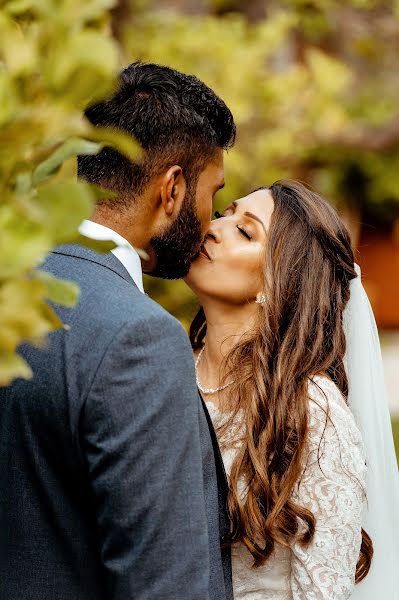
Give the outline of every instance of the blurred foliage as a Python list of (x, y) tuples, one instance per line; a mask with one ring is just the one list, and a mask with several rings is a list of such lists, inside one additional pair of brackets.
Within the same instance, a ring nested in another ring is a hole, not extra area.
[[(226, 188), (217, 196), (216, 208), (280, 177), (293, 177), (305, 180), (337, 204), (346, 207), (358, 222), (366, 211), (392, 222), (399, 212), (399, 115), (397, 107), (399, 72), (396, 67), (399, 45), (399, 2), (377, 0), (286, 0), (265, 2), (237, 0), (159, 0), (84, 0), (0, 0), (0, 311), (0, 386), (16, 376), (30, 377), (29, 367), (15, 353), (21, 341), (41, 342), (47, 333), (61, 325), (46, 300), (73, 304), (79, 292), (72, 284), (58, 282), (34, 270), (55, 244), (82, 240), (76, 233), (79, 222), (91, 213), (94, 202), (103, 192), (76, 180), (75, 154), (97, 152), (106, 142), (129, 154), (137, 152), (132, 143), (114, 132), (93, 130), (82, 117), (82, 110), (88, 101), (110, 92), (118, 68), (137, 59), (156, 61), (197, 75), (225, 99), (235, 116), (238, 127), (237, 145), (226, 157)], [(172, 283), (146, 278), (147, 291), (187, 325), (193, 313), (193, 299), (183, 282)]]
[[(117, 27), (126, 62), (136, 59), (159, 62), (199, 76), (229, 104), (238, 125), (238, 141), (226, 158), (226, 187), (216, 198), (216, 208), (262, 185), (266, 185), (279, 178), (292, 177), (305, 181), (351, 215), (354, 230), (365, 214), (391, 222), (399, 213), (399, 115), (397, 101), (399, 94), (399, 73), (396, 67), (399, 45), (399, 5), (377, 0), (290, 0), (270, 2), (219, 0), (196, 4), (189, 2), (151, 2), (144, 0), (134, 0), (124, 4), (123, 22)], [(150, 294), (187, 325), (193, 314), (193, 298), (183, 285), (157, 281), (146, 278), (146, 287)]]
[[(41, 344), (48, 333), (62, 325), (47, 301), (73, 306), (80, 292), (74, 283), (58, 280), (35, 269), (55, 244), (78, 241), (91, 245), (90, 241), (76, 233), (79, 223), (91, 214), (95, 201), (104, 191), (76, 180), (76, 154), (81, 153), (96, 153), (106, 142), (133, 156), (136, 147), (130, 139), (112, 131), (93, 130), (81, 115), (89, 100), (102, 97), (111, 91), (120, 62), (118, 45), (106, 31), (113, 0), (93, 0), (82, 3), (78, 0), (2, 0), (0, 4), (0, 319), (0, 386), (17, 377), (31, 377), (30, 368), (16, 352), (18, 345), (24, 341)], [(100, 244), (102, 249), (110, 249), (110, 244)]]

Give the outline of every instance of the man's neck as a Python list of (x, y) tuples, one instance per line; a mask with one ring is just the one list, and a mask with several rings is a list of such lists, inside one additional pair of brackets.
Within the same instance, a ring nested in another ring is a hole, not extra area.
[(133, 247), (142, 248), (147, 245), (149, 241), (145, 232), (145, 225), (144, 223), (140, 229), (140, 223), (138, 218), (126, 212), (120, 213), (106, 208), (102, 208), (96, 210), (91, 219), (94, 222), (109, 228), (116, 232), (130, 243)]
[(135, 211), (131, 209), (122, 209), (119, 211), (114, 210), (104, 205), (99, 205), (91, 218), (92, 221), (111, 229), (128, 241), (133, 248), (144, 250), (149, 260), (141, 259), (142, 268), (144, 272), (151, 272), (156, 264), (156, 258), (150, 242), (153, 229), (153, 223), (146, 211)]

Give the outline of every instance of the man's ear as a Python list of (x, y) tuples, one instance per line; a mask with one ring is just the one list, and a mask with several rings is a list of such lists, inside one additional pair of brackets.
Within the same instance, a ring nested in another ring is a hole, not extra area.
[(168, 169), (162, 177), (160, 182), (161, 186), (161, 192), (160, 197), (161, 203), (167, 216), (172, 216), (174, 213), (179, 212), (186, 193), (186, 183), (182, 169), (179, 165), (174, 165)]

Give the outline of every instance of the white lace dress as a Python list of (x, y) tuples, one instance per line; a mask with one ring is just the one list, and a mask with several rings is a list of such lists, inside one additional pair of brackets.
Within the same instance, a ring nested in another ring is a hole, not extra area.
[[(361, 436), (352, 414), (338, 388), (329, 378), (315, 377), (313, 383), (309, 385), (310, 407), (310, 426), (307, 457), (303, 474), (293, 494), (296, 501), (311, 510), (316, 518), (316, 531), (311, 543), (306, 549), (294, 542), (290, 548), (276, 547), (273, 555), (263, 567), (252, 568), (252, 556), (242, 544), (232, 547), (233, 588), (235, 600), (342, 600), (350, 598), (354, 587), (355, 569), (361, 545), (361, 523), (365, 497), (364, 493), (366, 472), (364, 451)], [(221, 451), (228, 475), (237, 449), (231, 448)], [(224, 418), (212, 402), (207, 402), (207, 406), (215, 425)], [(326, 423), (326, 409), (330, 414)]]

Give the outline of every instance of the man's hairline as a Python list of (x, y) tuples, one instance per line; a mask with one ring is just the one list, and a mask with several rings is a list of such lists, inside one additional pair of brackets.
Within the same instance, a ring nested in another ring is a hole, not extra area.
[[(200, 167), (200, 170), (194, 169), (194, 173), (195, 189), (197, 190), (199, 178), (204, 171), (211, 165), (218, 167), (217, 158), (219, 156), (223, 157), (225, 151), (227, 151), (225, 147), (216, 145), (211, 147), (213, 152), (210, 152), (209, 158), (204, 160)], [(142, 196), (154, 180), (163, 174), (173, 166), (179, 166), (182, 171), (183, 177), (187, 180), (185, 173), (185, 169), (176, 161), (172, 161), (151, 175), (145, 183), (142, 190), (140, 191), (133, 192), (130, 197), (132, 199), (136, 197)], [(109, 187), (110, 180), (105, 178), (100, 182), (95, 182), (96, 184), (112, 191), (116, 191)], [(103, 201), (98, 203), (98, 208), (100, 211), (103, 205), (112, 209), (113, 211), (116, 207), (111, 207), (112, 199), (110, 202), (106, 199)], [(125, 191), (119, 191), (114, 199), (118, 205), (118, 200), (118, 199), (123, 197), (127, 192)], [(148, 155), (148, 151), (146, 151), (144, 161), (145, 161)], [(87, 181), (84, 177), (80, 177), (78, 178)], [(217, 189), (221, 189), (224, 185), (224, 181), (223, 184)]]

